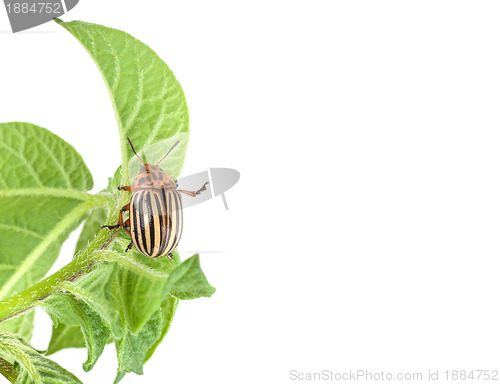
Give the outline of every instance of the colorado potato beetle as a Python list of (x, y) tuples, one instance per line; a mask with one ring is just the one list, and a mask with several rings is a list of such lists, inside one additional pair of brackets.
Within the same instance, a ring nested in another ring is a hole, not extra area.
[[(132, 186), (119, 185), (118, 190), (133, 192), (130, 202), (121, 209), (117, 225), (105, 225), (101, 228), (106, 227), (111, 230), (122, 227), (132, 240), (125, 251), (129, 250), (134, 246), (141, 253), (149, 257), (159, 257), (166, 255), (172, 259), (172, 251), (178, 246), (183, 230), (183, 221), (181, 193), (194, 197), (206, 189), (207, 182), (197, 191), (191, 191), (179, 190), (177, 183), (158, 166), (172, 151), (179, 144), (178, 140), (156, 164), (147, 164), (136, 152), (131, 140), (127, 138), (134, 154), (139, 158), (142, 164), (138, 175), (134, 178)], [(122, 214), (129, 210), (129, 217), (125, 222)]]

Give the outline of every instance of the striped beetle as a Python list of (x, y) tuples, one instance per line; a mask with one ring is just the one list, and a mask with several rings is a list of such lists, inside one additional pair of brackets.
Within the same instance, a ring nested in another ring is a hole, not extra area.
[[(183, 221), (181, 193), (194, 197), (206, 189), (207, 182), (197, 191), (178, 190), (177, 182), (173, 180), (158, 166), (172, 151), (179, 144), (178, 140), (156, 164), (146, 164), (142, 158), (137, 154), (131, 140), (127, 137), (133, 152), (140, 160), (142, 164), (138, 175), (134, 178), (132, 186), (119, 186), (118, 190), (133, 192), (130, 203), (124, 206), (119, 213), (119, 222), (115, 225), (102, 225), (110, 230), (122, 227), (131, 238), (132, 242), (127, 246), (126, 251), (130, 250), (133, 245), (141, 253), (149, 257), (159, 257), (166, 254), (172, 260), (172, 252), (177, 246), (181, 237), (183, 228)], [(123, 220), (124, 211), (129, 211), (129, 219)]]

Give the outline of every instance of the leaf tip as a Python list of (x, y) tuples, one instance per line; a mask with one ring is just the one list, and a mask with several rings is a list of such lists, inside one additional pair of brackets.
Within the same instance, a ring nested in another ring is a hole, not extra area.
[(114, 384), (118, 384), (123, 378), (126, 374), (126, 372), (121, 371), (117, 371), (117, 375), (113, 383)]

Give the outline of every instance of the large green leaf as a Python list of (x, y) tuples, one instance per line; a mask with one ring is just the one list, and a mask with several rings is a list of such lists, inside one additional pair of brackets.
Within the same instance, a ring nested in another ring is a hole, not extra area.
[(163, 156), (175, 141), (180, 140), (180, 145), (162, 162), (162, 167), (172, 178), (177, 178), (183, 165), (188, 136), (189, 116), (184, 94), (180, 85), (167, 65), (146, 45), (125, 32), (94, 24), (77, 21), (67, 22), (57, 21), (81, 43), (95, 61), (109, 90), (119, 129), (122, 154), (122, 183), (128, 184), (130, 180), (129, 171), (129, 160), (134, 159), (130, 164), (132, 178), (138, 170), (139, 162), (133, 155), (125, 137), (130, 137), (136, 149), (143, 154), (148, 162), (156, 162)]
[[(74, 148), (57, 136), (42, 128), (28, 123), (0, 123), (0, 164), (2, 171), (0, 175), (0, 299), (5, 299), (15, 291), (20, 291), (34, 284), (46, 274), (57, 257), (63, 242), (71, 231), (76, 227), (88, 210), (88, 195), (83, 192), (92, 188), (93, 183), (91, 175), (81, 157)], [(27, 339), (31, 336), (33, 314), (3, 322), (1, 329), (21, 335)]]

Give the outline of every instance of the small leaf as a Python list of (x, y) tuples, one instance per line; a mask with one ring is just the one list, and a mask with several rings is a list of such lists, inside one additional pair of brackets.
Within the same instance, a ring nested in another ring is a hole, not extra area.
[(80, 300), (71, 299), (71, 303), (80, 320), (81, 330), (84, 336), (88, 352), (88, 359), (83, 365), (83, 369), (87, 372), (91, 370), (102, 353), (110, 335), (110, 332), (106, 325), (102, 320), (100, 316), (90, 309), (91, 308)]
[(215, 288), (209, 284), (200, 266), (199, 255), (194, 255), (179, 265), (173, 270), (168, 279), (166, 291), (172, 295), (182, 300), (188, 300), (203, 297), (210, 297), (215, 292)]
[[(30, 356), (35, 365), (37, 372), (42, 379), (42, 384), (82, 384), (82, 382), (75, 376), (53, 361), (44, 357), (33, 350)], [(22, 369), (17, 379), (16, 384), (39, 384), (30, 375), (28, 371)]]
[(0, 355), (6, 359), (19, 364), (20, 371), (15, 384), (83, 384), (76, 377), (54, 362), (46, 358), (21, 339), (13, 335), (4, 332), (0, 332)]
[(47, 353), (48, 356), (60, 350), (67, 348), (85, 348), (86, 346), (85, 339), (81, 330), (80, 326), (71, 326), (61, 323), (57, 327), (53, 327), (52, 334)]
[(160, 336), (147, 352), (145, 361), (144, 362), (148, 361), (164, 338), (168, 332), (174, 317), (177, 307), (179, 301), (180, 300), (172, 296), (168, 295), (166, 299), (162, 302), (160, 311), (161, 323), (161, 327), (162, 331)]
[(162, 321), (161, 310), (159, 309), (153, 314), (137, 335), (127, 332), (126, 331), (122, 339), (116, 342), (116, 346), (118, 359), (118, 370), (124, 372), (133, 372), (137, 374), (143, 374), (143, 365), (146, 360), (148, 352), (155, 344), (162, 334)]
[(126, 373), (127, 372), (118, 371), (114, 381), (113, 384), (117, 384), (125, 377)]
[(49, 355), (65, 348), (81, 348), (86, 346), (84, 338), (80, 328), (80, 321), (79, 317), (75, 312), (68, 296), (64, 294), (56, 293), (42, 301), (38, 301), (38, 306), (44, 309), (51, 318), (53, 323), (53, 329), (51, 339), (49, 343), (48, 352)]
[[(0, 176), (0, 300), (8, 297), (15, 291), (21, 291), (39, 281), (48, 271), (57, 257), (63, 242), (69, 234), (79, 223), (88, 210), (85, 203), (89, 196), (84, 192), (92, 188), (93, 183), (91, 175), (79, 154), (67, 143), (57, 136), (42, 128), (28, 123), (0, 123), (0, 162), (2, 169)], [(31, 337), (33, 315), (17, 317), (4, 323), (0, 327), (24, 336), (27, 340)]]
[(13, 333), (22, 336), (25, 340), (30, 340), (33, 332), (33, 326), (34, 322), (35, 312), (32, 311), (21, 315), (21, 316), (13, 318), (1, 323), (1, 330), (9, 333)]
[(162, 279), (151, 279), (148, 274), (137, 272), (130, 269), (120, 269), (118, 280), (122, 297), (123, 309), (129, 329), (132, 334), (137, 334), (149, 319), (154, 312), (157, 311), (165, 297), (165, 287), (168, 281), (167, 277), (169, 272), (173, 269), (175, 260), (178, 260), (178, 254), (174, 250), (174, 263), (166, 257), (158, 258), (148, 258), (134, 251), (134, 257), (142, 259), (142, 263), (148, 265), (152, 270), (163, 273), (165, 277)]
[(56, 293), (52, 295), (44, 300), (38, 302), (38, 306), (44, 309), (49, 316), (50, 316), (54, 326), (57, 327), (61, 323), (71, 326), (79, 326), (79, 319), (75, 314), (68, 297), (63, 294)]
[(113, 301), (111, 294), (111, 287), (114, 283), (116, 279), (116, 264), (108, 264), (102, 265), (98, 268), (84, 276), (75, 283), (67, 282), (61, 283), (61, 288), (72, 294), (83, 301), (94, 311), (100, 316), (106, 325), (112, 332), (115, 338), (120, 338), (122, 334), (122, 328), (121, 330), (119, 304)]

